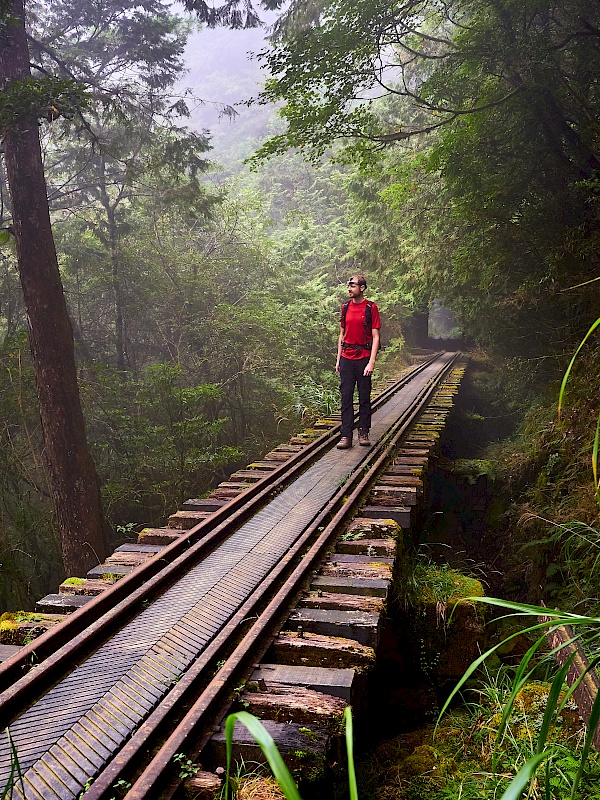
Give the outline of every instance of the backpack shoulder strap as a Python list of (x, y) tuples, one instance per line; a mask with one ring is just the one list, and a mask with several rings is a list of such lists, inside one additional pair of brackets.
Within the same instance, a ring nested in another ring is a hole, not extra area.
[(349, 306), (350, 300), (343, 302), (341, 309), (340, 322), (341, 326), (345, 328), (345, 324), (347, 312)]

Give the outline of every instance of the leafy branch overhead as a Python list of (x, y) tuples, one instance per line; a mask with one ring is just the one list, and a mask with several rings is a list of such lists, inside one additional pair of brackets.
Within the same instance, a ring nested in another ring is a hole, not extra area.
[(24, 118), (46, 119), (50, 121), (61, 116), (69, 119), (87, 107), (88, 99), (84, 87), (71, 79), (59, 77), (47, 77), (40, 79), (28, 78), (11, 82), (0, 95), (0, 132), (3, 134), (10, 130), (15, 130), (20, 120)]
[[(224, 26), (234, 29), (258, 27), (261, 23), (259, 12), (251, 0), (229, 0), (221, 5), (210, 4), (203, 0), (181, 0), (188, 11), (195, 12), (199, 21), (211, 27)], [(265, 10), (278, 10), (284, 4), (284, 0), (260, 0), (258, 5)]]
[(583, 68), (598, 72), (594, 65), (600, 36), (595, 3), (584, 0), (568, 3), (522, 3), (515, 0), (501, 4), (487, 0), (455, 0), (451, 2), (414, 0), (392, 3), (386, 0), (334, 0), (326, 5), (319, 23), (277, 41), (260, 56), (271, 74), (258, 102), (283, 104), (281, 114), (288, 126), (285, 132), (270, 139), (259, 152), (259, 160), (293, 147), (302, 147), (318, 158), (335, 139), (355, 139), (377, 148), (445, 127), (460, 125), (474, 115), (490, 113), (499, 106), (505, 106), (508, 113), (517, 113), (530, 107), (545, 135), (552, 138), (564, 157), (574, 160), (584, 176), (600, 166), (590, 147), (595, 128), (591, 116), (596, 99), (594, 91), (579, 91)]

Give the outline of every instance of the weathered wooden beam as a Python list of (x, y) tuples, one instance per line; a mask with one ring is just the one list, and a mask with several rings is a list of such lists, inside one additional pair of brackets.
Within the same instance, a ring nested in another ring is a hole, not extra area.
[(242, 469), (237, 471), (230, 476), (231, 481), (242, 481), (253, 483), (263, 479), (266, 475), (265, 471), (259, 470), (254, 470)]
[(389, 519), (371, 519), (364, 517), (356, 517), (349, 526), (346, 535), (349, 538), (361, 538), (374, 539), (389, 538), (396, 539), (400, 536), (402, 528), (393, 520)]
[[(189, 530), (203, 520), (208, 518), (215, 509), (202, 511), (191, 511), (181, 510), (170, 516), (168, 520), (168, 527), (171, 528)], [(218, 508), (225, 504), (223, 501), (212, 501), (215, 503), (219, 503)]]
[(375, 651), (371, 647), (363, 645), (354, 640), (307, 632), (303, 632), (301, 637), (297, 631), (281, 631), (274, 641), (268, 652), (268, 657), (274, 662), (291, 665), (333, 668), (337, 669), (341, 668), (354, 669), (359, 675), (368, 671), (375, 665)]
[(371, 613), (382, 613), (386, 606), (384, 600), (380, 598), (349, 594), (318, 591), (311, 591), (299, 601), (298, 606), (304, 608), (316, 608), (336, 610), (361, 611)]
[(112, 563), (110, 564), (101, 564), (94, 567), (86, 573), (86, 577), (94, 579), (95, 578), (103, 579), (103, 576), (109, 576), (122, 577), (129, 574), (135, 568), (130, 565), (125, 565), (118, 563)]
[(74, 595), (96, 596), (105, 591), (116, 582), (116, 578), (108, 579), (78, 579), (83, 582), (75, 584), (64, 582), (59, 586), (59, 594)]
[(209, 498), (199, 499), (192, 498), (183, 502), (180, 513), (183, 512), (212, 512), (217, 511), (226, 504), (227, 501), (223, 500), (207, 499)]
[(177, 540), (185, 532), (183, 528), (144, 528), (140, 533), (138, 537), (138, 543), (143, 544), (152, 545), (156, 544), (165, 546)]
[(155, 552), (139, 552), (115, 551), (114, 553), (107, 557), (104, 563), (107, 564), (118, 564), (124, 566), (136, 567), (145, 562), (154, 556)]
[[(302, 726), (292, 723), (280, 723), (265, 719), (262, 723), (274, 740), (287, 766), (296, 776), (308, 781), (318, 780), (324, 775), (327, 747), (329, 738), (326, 731), (315, 727)], [(243, 759), (244, 763), (255, 762), (266, 764), (266, 759), (259, 746), (251, 735), (241, 723), (237, 722), (234, 729), (232, 756), (234, 762), (239, 763)], [(212, 763), (226, 767), (225, 732), (220, 732), (213, 735), (210, 741), (209, 748)]]
[(376, 613), (352, 610), (335, 610), (316, 608), (297, 608), (291, 612), (284, 626), (288, 630), (308, 632), (329, 636), (354, 640), (363, 645), (376, 649), (379, 641), (381, 615)]
[(94, 596), (88, 595), (50, 594), (36, 602), (36, 608), (43, 613), (71, 613), (77, 610), (92, 600)]
[[(546, 637), (554, 653), (555, 659), (562, 667), (574, 653), (575, 656), (567, 674), (566, 681), (570, 687), (584, 676), (579, 685), (573, 692), (573, 699), (577, 705), (580, 718), (587, 724), (590, 716), (593, 704), (600, 689), (600, 681), (595, 671), (591, 669), (589, 662), (580, 644), (575, 640), (575, 634), (570, 626), (565, 625), (548, 632)], [(600, 753), (600, 726), (597, 726), (593, 736), (593, 744), (596, 751)], [(541, 621), (549, 621), (549, 617), (541, 617)]]
[(368, 563), (364, 563), (352, 564), (325, 564), (321, 571), (321, 575), (326, 577), (338, 579), (340, 578), (369, 579), (373, 579), (392, 580), (392, 571), (390, 567), (386, 565), (372, 562)]
[(364, 506), (361, 512), (364, 517), (379, 519), (393, 519), (404, 529), (409, 529), (413, 521), (413, 507), (408, 507), (396, 505), (382, 505), (378, 503)]
[(114, 552), (116, 553), (121, 552), (128, 552), (153, 553), (160, 552), (166, 545), (141, 544), (141, 543), (132, 542), (130, 543), (125, 543), (116, 548)]
[(415, 486), (403, 486), (383, 485), (379, 484), (374, 486), (369, 495), (369, 502), (375, 505), (393, 505), (416, 506), (420, 498), (420, 494)]
[(331, 573), (326, 575), (319, 575), (313, 578), (310, 586), (311, 590), (330, 592), (337, 592), (383, 598), (387, 598), (388, 590), (391, 580), (391, 576), (380, 577), (354, 576), (338, 574), (338, 568), (331, 568)]
[(341, 554), (351, 554), (367, 556), (369, 557), (378, 556), (388, 557), (393, 559), (396, 553), (397, 543), (395, 539), (388, 538), (372, 539), (363, 538), (357, 539), (339, 540), (336, 544), (336, 551)]
[(313, 667), (265, 663), (260, 665), (252, 674), (250, 680), (259, 683), (263, 681), (279, 684), (302, 686), (320, 692), (339, 697), (351, 703), (353, 685), (355, 677), (355, 670), (350, 668), (335, 668)]
[(328, 731), (329, 735), (334, 735), (340, 732), (346, 701), (338, 697), (311, 690), (304, 687), (289, 686), (263, 681), (261, 685), (257, 683), (248, 683), (241, 697), (242, 704), (248, 711), (261, 719), (269, 719), (281, 723), (295, 723), (302, 726), (316, 726)]

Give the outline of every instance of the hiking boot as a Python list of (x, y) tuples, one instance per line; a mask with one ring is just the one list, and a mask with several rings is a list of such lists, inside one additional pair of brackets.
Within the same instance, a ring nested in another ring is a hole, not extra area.
[(358, 442), (360, 446), (368, 446), (372, 445), (369, 439), (369, 429), (363, 428), (358, 428)]
[(336, 447), (341, 450), (346, 449), (348, 449), (352, 447), (352, 439), (348, 437), (342, 437)]

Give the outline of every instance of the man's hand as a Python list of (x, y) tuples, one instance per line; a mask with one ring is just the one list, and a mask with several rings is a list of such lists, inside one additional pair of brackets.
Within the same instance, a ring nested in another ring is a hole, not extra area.
[(374, 370), (375, 365), (374, 362), (369, 361), (364, 370), (363, 374), (366, 378), (372, 375)]
[(339, 357), (336, 362), (335, 371), (339, 376), (340, 373), (340, 364)]

